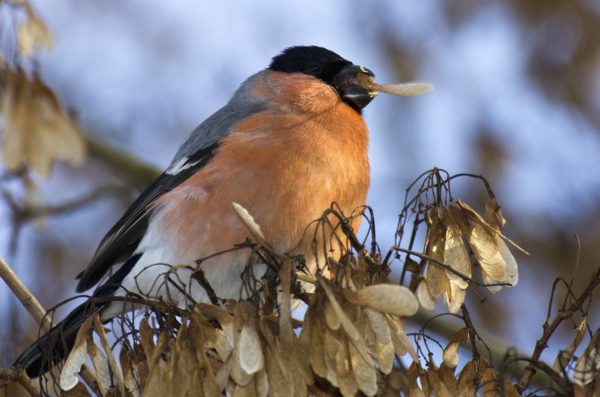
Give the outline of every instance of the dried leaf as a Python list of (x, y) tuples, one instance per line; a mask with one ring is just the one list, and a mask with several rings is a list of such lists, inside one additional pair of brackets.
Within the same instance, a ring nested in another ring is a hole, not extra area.
[[(508, 284), (511, 286), (516, 286), (518, 282), (518, 266), (515, 260), (507, 246), (500, 236), (495, 236), (496, 239), (498, 250), (493, 258), (489, 258), (486, 262), (487, 264), (486, 268), (482, 267), (483, 272), (482, 277), (485, 284)], [(488, 268), (504, 269), (504, 278), (496, 278), (491, 274), (487, 273), (486, 269), (490, 269)], [(502, 285), (488, 286), (490, 292), (495, 293), (502, 289)]]
[(598, 374), (600, 367), (600, 330), (597, 330), (593, 336), (589, 344), (576, 362), (573, 376), (575, 382), (583, 386), (591, 383)]
[[(243, 330), (246, 326), (246, 322), (252, 318), (254, 309), (250, 303), (242, 301), (237, 304), (235, 313), (233, 327), (234, 335), (234, 346), (232, 356), (231, 377), (236, 384), (240, 386), (246, 386), (252, 382), (254, 372), (250, 373), (244, 369), (245, 364), (252, 366), (254, 358), (245, 356), (250, 353), (254, 350), (256, 346), (252, 346), (254, 337), (249, 335), (244, 338), (249, 340), (245, 343), (248, 345), (247, 350), (242, 350), (241, 342)], [(247, 330), (248, 334), (256, 331)]]
[(396, 392), (394, 396), (398, 396), (398, 391), (408, 391), (410, 386), (408, 378), (408, 374), (404, 368), (400, 369), (401, 368), (393, 368), (393, 369), (387, 378), (387, 385)]
[(507, 283), (514, 287), (518, 282), (518, 266), (516, 261), (514, 257), (510, 251), (507, 245), (500, 236), (497, 235), (496, 237), (498, 249), (498, 253), (506, 265), (506, 274), (505, 278), (500, 281)]
[(268, 377), (270, 395), (274, 397), (280, 396), (285, 397), (294, 395), (293, 387), (294, 383), (292, 378), (282, 357), (276, 346), (269, 344), (265, 350), (266, 358), (266, 369)]
[(89, 397), (92, 395), (91, 394), (84, 384), (80, 381), (74, 388), (68, 391), (63, 391), (63, 393), (61, 393), (61, 397)]
[(416, 386), (415, 385), (410, 391), (409, 397), (426, 397), (424, 392)]
[(125, 387), (121, 369), (117, 364), (116, 360), (113, 353), (104, 328), (101, 322), (98, 313), (93, 318), (93, 324), (94, 330), (99, 337), (101, 344), (113, 374), (114, 374), (118, 389), (122, 396), (125, 394)]
[(348, 347), (349, 354), (354, 376), (358, 387), (362, 392), (368, 396), (374, 396), (377, 392), (377, 378), (373, 361), (365, 361), (364, 355), (359, 352), (355, 345), (351, 343)]
[(86, 361), (88, 348), (87, 343), (88, 338), (91, 333), (92, 323), (92, 319), (90, 318), (84, 322), (77, 334), (75, 343), (64, 364), (60, 376), (59, 385), (61, 389), (67, 391), (73, 389), (79, 381), (77, 375)]
[(339, 343), (337, 347), (337, 351), (335, 354), (336, 372), (339, 376), (343, 378), (348, 377), (352, 370), (350, 360), (348, 342), (347, 340), (344, 340)]
[(6, 168), (13, 171), (25, 164), (30, 165), (40, 175), (47, 178), (50, 174), (53, 162), (57, 160), (64, 160), (74, 166), (82, 165), (85, 155), (86, 148), (80, 131), (76, 124), (64, 112), (52, 90), (41, 81), (37, 75), (31, 81), (22, 70), (13, 71), (9, 70), (5, 89), (0, 100), (0, 112), (4, 117), (4, 133), (2, 139), (2, 157)]
[[(449, 284), (448, 277), (446, 270), (437, 264), (429, 261), (428, 266), (426, 270), (425, 279), (429, 294), (431, 295), (431, 300), (435, 301), (449, 288)], [(441, 263), (444, 263), (442, 259)]]
[(433, 90), (433, 85), (429, 83), (415, 82), (409, 82), (411, 83), (387, 84), (383, 84), (378, 86), (378, 91), (380, 92), (389, 94), (397, 96), (418, 96)]
[(401, 319), (394, 316), (386, 315), (386, 319), (390, 328), (390, 333), (396, 354), (400, 356), (409, 353), (414, 362), (419, 362), (418, 357), (412, 345), (404, 332), (404, 325)]
[(356, 293), (356, 299), (359, 304), (370, 307), (381, 312), (404, 317), (413, 316), (418, 310), (419, 304), (414, 294), (406, 286), (391, 284), (378, 284), (359, 289)]
[[(160, 333), (152, 355), (147, 360), (148, 364), (150, 373), (153, 371), (153, 367), (162, 363), (164, 364), (164, 360), (162, 358), (164, 350), (167, 348), (170, 340), (170, 334), (165, 330)], [(163, 368), (159, 368), (158, 371), (164, 370)]]
[(421, 369), (419, 361), (414, 361), (410, 366), (407, 371), (407, 380), (409, 385), (411, 389), (418, 387), (418, 379), (421, 372)]
[(337, 330), (341, 327), (340, 321), (333, 306), (331, 302), (328, 301), (324, 303), (324, 308), (323, 312), (325, 320), (325, 322), (330, 329), (333, 330)]
[(31, 57), (38, 49), (43, 47), (50, 48), (53, 44), (53, 37), (45, 25), (32, 11), (29, 6), (27, 9), (27, 17), (26, 21), (17, 27), (16, 32), (20, 55), (25, 58)]
[[(467, 251), (463, 241), (459, 227), (455, 222), (448, 222), (448, 226), (446, 229), (446, 234), (444, 254), (444, 258), (443, 262), (462, 275), (470, 278), (472, 274), (471, 267), (471, 262)], [(468, 287), (468, 281), (461, 277), (451, 272), (447, 271), (447, 275), (450, 280), (455, 282), (460, 288), (465, 289)]]
[(314, 378), (313, 373), (310, 368), (310, 361), (307, 356), (307, 352), (311, 351), (310, 350), (309, 345), (309, 339), (307, 331), (305, 333), (306, 321), (298, 339), (294, 346), (293, 352), (296, 363), (296, 367), (299, 372), (298, 376), (301, 376), (302, 381), (306, 385), (312, 385), (314, 382)]
[[(507, 246), (505, 241), (510, 243), (516, 248), (528, 256), (528, 253), (516, 244), (503, 235), (496, 229), (488, 224), (467, 204), (458, 200), (449, 207), (455, 217), (463, 219), (461, 226), (464, 234), (468, 237), (468, 241), (481, 266), (484, 278), (488, 280), (486, 283), (507, 283), (514, 287), (518, 281), (518, 269), (516, 261)], [(493, 294), (502, 288), (499, 286), (488, 288)]]
[(359, 74), (357, 77), (358, 81), (363, 87), (372, 92), (373, 96), (377, 92), (385, 93), (397, 96), (417, 96), (433, 90), (433, 85), (429, 83), (414, 82), (391, 84), (378, 84), (373, 77), (366, 74)]
[[(215, 374), (215, 370), (211, 365), (211, 361), (206, 353), (211, 349), (205, 342), (204, 336), (208, 329), (214, 329), (212, 325), (204, 324), (198, 312), (194, 312), (189, 323), (189, 333), (180, 332), (178, 336), (178, 341), (182, 341), (185, 334), (186, 336), (185, 340), (187, 344), (183, 349), (187, 350), (193, 356), (190, 360), (194, 368), (195, 375), (190, 386), (190, 390), (203, 390), (205, 396), (220, 395), (222, 390), (218, 385)], [(195, 351), (195, 358), (193, 354)]]
[(435, 309), (436, 303), (434, 299), (431, 295), (427, 286), (427, 282), (424, 278), (419, 284), (416, 291), (416, 295), (421, 306), (426, 309), (431, 310)]
[(341, 326), (349, 337), (353, 340), (356, 341), (360, 339), (360, 334), (355, 326), (341, 307), (331, 289), (327, 283), (322, 279), (324, 278), (319, 278), (319, 282), (325, 293), (339, 321)]
[(133, 369), (135, 378), (140, 386), (146, 383), (149, 372), (149, 368), (147, 360), (144, 352), (140, 345), (134, 345), (133, 362)]
[(427, 372), (427, 379), (429, 384), (434, 391), (437, 397), (453, 397), (453, 395), (445, 384), (442, 382), (438, 368), (435, 367), (435, 365), (431, 365)]
[(232, 382), (227, 383), (230, 377), (234, 359), (231, 355), (224, 363), (218, 371), (215, 378), (220, 391), (221, 390), (225, 389), (227, 385)]
[(142, 393), (143, 397), (163, 397), (170, 396), (169, 382), (166, 381), (168, 374), (167, 364), (164, 360), (160, 359), (150, 366), (150, 371), (147, 378), (147, 381), (144, 385)]
[(247, 374), (253, 374), (258, 372), (263, 369), (264, 364), (264, 360), (262, 348), (259, 336), (254, 322), (246, 322), (242, 328), (239, 339), (238, 354), (240, 366)]
[(274, 252), (270, 244), (266, 240), (261, 228), (256, 222), (253, 216), (241, 205), (235, 202), (232, 202), (232, 205), (237, 214), (244, 223), (253, 236), (259, 244), (267, 248), (272, 252)]
[(495, 280), (503, 280), (506, 276), (506, 264), (502, 259), (498, 252), (499, 248), (497, 242), (496, 236), (482, 225), (478, 223), (474, 223), (470, 225), (470, 232), (468, 235), (468, 241), (477, 259), (481, 266), (483, 272)]
[(464, 327), (457, 331), (452, 337), (448, 346), (444, 349), (443, 356), (443, 360), (445, 365), (450, 368), (455, 368), (458, 364), (459, 357), (458, 353), (458, 349), (461, 343), (462, 343), (467, 339), (469, 331), (468, 327)]
[(231, 313), (219, 306), (212, 305), (212, 304), (199, 303), (195, 306), (195, 310), (203, 316), (211, 320), (214, 320), (218, 322), (221, 328), (224, 328), (232, 325), (233, 321), (233, 317)]
[[(267, 397), (269, 393), (269, 387), (267, 371), (264, 369), (255, 375), (255, 379), (256, 395), (259, 397)], [(208, 396), (215, 395), (219, 394), (212, 394), (204, 393)]]
[(444, 294), (446, 304), (450, 313), (457, 313), (460, 309), (465, 299), (466, 292), (458, 283), (451, 279), (450, 285), (450, 289)]
[(440, 221), (439, 223), (437, 216), (432, 217), (432, 223), (429, 228), (429, 232), (427, 240), (427, 247), (426, 252), (428, 256), (434, 260), (434, 261), (428, 261), (425, 278), (430, 295), (434, 301), (442, 295), (449, 287), (449, 282), (446, 274), (446, 270), (439, 265), (440, 263), (444, 263), (444, 254), (446, 234), (444, 227)]
[(486, 222), (493, 228), (499, 231), (505, 226), (506, 220), (503, 216), (501, 208), (494, 199), (488, 198), (485, 205), (486, 218)]
[(353, 373), (349, 372), (346, 377), (339, 377), (339, 390), (342, 396), (349, 397), (355, 397), (358, 391), (358, 386), (355, 378)]
[(120, 367), (122, 370), (123, 375), (124, 383), (127, 393), (135, 397), (139, 396), (139, 391), (137, 385), (137, 381), (134, 372), (134, 365), (133, 361), (130, 357), (134, 354), (125, 347), (122, 347), (119, 355), (119, 359)]
[(390, 330), (385, 318), (384, 315), (377, 311), (367, 307), (363, 310), (369, 321), (370, 326), (378, 340), (385, 344), (391, 342)]
[(90, 334), (88, 341), (88, 352), (93, 364), (94, 368), (94, 377), (103, 396), (106, 395), (107, 391), (111, 388), (112, 384), (111, 377), (108, 360), (106, 354), (95, 345)]
[(139, 331), (140, 343), (148, 360), (153, 356), (155, 346), (153, 338), (153, 333), (152, 329), (149, 324), (147, 318), (143, 318), (140, 323)]
[(310, 339), (310, 358), (311, 366), (315, 374), (322, 378), (326, 378), (327, 374), (327, 365), (325, 361), (325, 347), (323, 337), (324, 339), (324, 328), (313, 313), (312, 307), (311, 309), (310, 305), (307, 314), (307, 318), (305, 318), (304, 328), (311, 327), (307, 331), (307, 335)]
[(553, 369), (558, 373), (562, 373), (567, 367), (569, 363), (573, 356), (574, 351), (576, 350), (585, 335), (587, 324), (587, 317), (584, 317), (577, 328), (576, 333), (573, 339), (569, 345), (563, 350), (559, 352), (556, 359), (553, 364)]
[[(181, 396), (186, 396), (191, 389), (191, 385), (193, 381), (199, 377), (199, 375), (190, 350), (191, 346), (185, 343), (187, 338), (185, 336), (187, 333), (185, 328), (181, 328), (178, 334), (174, 344), (167, 359), (169, 370), (168, 368), (166, 383), (170, 384), (170, 391), (172, 395)], [(196, 390), (202, 390), (200, 387)]]
[(296, 357), (294, 357), (288, 365), (288, 368), (294, 384), (294, 395), (298, 397), (305, 397), (308, 393), (308, 389), (307, 385), (311, 385), (314, 383), (314, 379), (312, 375), (307, 379), (304, 372), (303, 365), (296, 360)]
[(482, 279), (483, 283), (489, 291), (493, 294), (494, 294), (502, 290), (503, 286), (501, 285), (496, 285), (501, 283), (499, 281), (492, 278), (488, 275), (487, 274), (482, 272)]
[(253, 381), (253, 375), (247, 373), (243, 370), (239, 364), (239, 362), (234, 359), (232, 363), (231, 371), (230, 375), (235, 385), (243, 387), (250, 385)]
[(453, 396), (458, 396), (458, 391), (457, 387), (458, 381), (455, 375), (455, 369), (449, 367), (442, 363), (439, 369), (439, 374), (441, 382), (443, 383)]
[(378, 362), (380, 371), (384, 374), (388, 374), (392, 371), (394, 363), (395, 355), (395, 350), (393, 342), (384, 343), (379, 340), (375, 340), (376, 348), (376, 355)]
[(508, 378), (505, 377), (503, 381), (504, 383), (502, 392), (501, 397), (521, 397), (521, 394), (517, 391), (515, 387)]
[(337, 381), (338, 369), (337, 356), (344, 343), (346, 343), (348, 338), (341, 332), (330, 331), (323, 327), (324, 333), (323, 332), (325, 350), (324, 351), (324, 356), (327, 369), (327, 374), (326, 378), (333, 386), (338, 386), (338, 379)]
[(481, 377), (479, 374), (478, 361), (470, 361), (465, 364), (462, 370), (458, 379), (458, 383), (457, 388), (459, 392), (459, 397), (472, 397), (477, 395), (476, 391), (478, 388)]
[(490, 367), (483, 372), (482, 381), (483, 397), (520, 397), (520, 395), (509, 380), (503, 376), (501, 376), (494, 368)]
[[(526, 255), (529, 255), (529, 253), (521, 247), (514, 242), (509, 239), (491, 226), (474, 210), (466, 203), (460, 200), (457, 200), (448, 207), (452, 210), (457, 210), (457, 209), (463, 213), (468, 221), (480, 224), (496, 235), (500, 236), (501, 238)], [(463, 233), (467, 234), (466, 232)]]
[(286, 259), (282, 264), (279, 274), (282, 289), (279, 295), (280, 297), (280, 310), (279, 323), (280, 337), (283, 347), (287, 351), (291, 351), (293, 348), (293, 341), (295, 337), (293, 330), (291, 315), (292, 310), (291, 281), (292, 264), (290, 260)]

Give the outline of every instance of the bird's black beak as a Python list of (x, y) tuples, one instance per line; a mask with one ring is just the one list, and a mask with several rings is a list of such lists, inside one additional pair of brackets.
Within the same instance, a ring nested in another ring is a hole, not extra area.
[(370, 102), (377, 94), (377, 92), (368, 90), (360, 84), (361, 77), (374, 77), (374, 74), (370, 70), (365, 67), (351, 64), (345, 67), (333, 77), (333, 84), (339, 93), (343, 101), (359, 112), (370, 103)]

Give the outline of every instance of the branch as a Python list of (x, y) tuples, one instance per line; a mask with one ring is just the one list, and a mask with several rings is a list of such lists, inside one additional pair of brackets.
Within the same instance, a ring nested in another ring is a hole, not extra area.
[(33, 317), (40, 325), (43, 331), (47, 332), (50, 328), (51, 324), (50, 318), (46, 316), (46, 312), (38, 301), (7, 264), (0, 257), (0, 276), (5, 282)]
[(91, 137), (87, 134), (83, 134), (90, 156), (100, 161), (110, 167), (114, 174), (132, 186), (142, 190), (149, 186), (162, 172), (154, 166), (150, 165), (135, 157), (106, 143)]
[[(50, 318), (46, 316), (46, 312), (35, 297), (6, 263), (0, 257), (0, 276), (6, 283), (38, 323), (44, 332), (48, 332), (51, 326)], [(0, 379), (4, 379), (10, 381), (17, 381), (33, 396), (41, 395), (39, 391), (23, 371), (18, 372), (13, 369), (0, 368)], [(87, 365), (84, 365), (80, 374), (90, 388), (97, 389), (94, 379)]]
[(60, 215), (74, 211), (92, 203), (101, 198), (108, 195), (114, 195), (128, 191), (128, 188), (121, 186), (105, 186), (98, 188), (86, 195), (64, 203), (53, 205), (27, 206), (23, 206), (17, 203), (8, 193), (4, 192), (3, 197), (9, 206), (19, 224), (40, 217), (52, 215)]
[[(50, 320), (42, 306), (7, 264), (0, 257), (0, 276), (36, 320), (44, 331), (49, 331), (51, 324)], [(11, 368), (0, 368), (0, 379), (17, 382), (28, 391), (31, 396), (36, 396), (40, 395), (40, 391), (37, 387), (26, 375), (24, 371), (19, 372)]]
[(563, 321), (572, 317), (575, 313), (581, 309), (586, 300), (590, 299), (593, 291), (600, 283), (600, 267), (592, 277), (590, 281), (584, 290), (571, 306), (563, 310), (559, 311), (551, 322), (546, 321), (543, 326), (543, 335), (537, 342), (533, 353), (531, 357), (531, 364), (527, 366), (526, 370), (516, 386), (517, 390), (520, 392), (527, 388), (533, 376), (536, 372), (535, 366), (534, 364), (538, 362), (542, 353), (548, 345), (548, 341), (558, 327)]
[[(441, 320), (437, 321), (429, 321), (436, 315), (421, 308), (416, 315), (406, 319), (407, 323), (408, 321), (420, 326), (427, 324), (426, 331), (436, 334), (448, 340), (460, 329), (460, 326), (453, 326), (450, 322)], [(477, 333), (480, 340), (485, 342), (485, 346), (488, 348), (491, 354), (491, 364), (496, 368), (502, 368), (506, 354), (510, 350), (514, 349), (512, 346), (485, 332), (479, 331)], [(509, 367), (507, 369), (508, 373), (515, 377), (524, 370), (525, 365), (521, 365), (517, 368)], [(473, 353), (473, 344), (465, 344), (460, 345)]]

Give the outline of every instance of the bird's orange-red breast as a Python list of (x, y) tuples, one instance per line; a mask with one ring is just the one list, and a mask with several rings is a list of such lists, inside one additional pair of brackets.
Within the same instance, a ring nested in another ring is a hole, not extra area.
[[(224, 138), (211, 161), (177, 188), (158, 199), (155, 210), (168, 212), (160, 221), (164, 234), (173, 239), (172, 244), (180, 246), (180, 251), (190, 251), (189, 260), (197, 259), (232, 247), (233, 243), (243, 241), (249, 233), (230, 205), (236, 201), (249, 210), (263, 230), (268, 241), (282, 254), (294, 250), (299, 254), (308, 254), (313, 233), (306, 227), (335, 202), (346, 215), (365, 203), (369, 183), (368, 142), (368, 131), (362, 117), (342, 100), (331, 87), (318, 79), (308, 76), (267, 71), (251, 86), (252, 94), (268, 104), (267, 108), (248, 117), (233, 126), (231, 134)], [(196, 219), (215, 219), (209, 222), (190, 222), (189, 217)]]

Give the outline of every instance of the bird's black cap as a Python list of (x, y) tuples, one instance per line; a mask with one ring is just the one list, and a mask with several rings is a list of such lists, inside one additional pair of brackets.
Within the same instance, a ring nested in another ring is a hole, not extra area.
[(372, 72), (365, 68), (357, 66), (334, 52), (322, 47), (314, 46), (296, 46), (288, 48), (278, 55), (274, 57), (268, 69), (274, 71), (289, 73), (300, 73), (316, 77), (334, 88), (345, 102), (359, 113), (373, 99), (374, 94), (360, 85), (357, 80), (358, 74), (365, 74), (369, 76), (373, 76)]
[(333, 85), (333, 78), (338, 73), (346, 66), (353, 64), (334, 52), (322, 47), (314, 46), (296, 46), (288, 48), (278, 55), (274, 57), (269, 67), (270, 70), (291, 73), (301, 73), (317, 77), (328, 84)]

